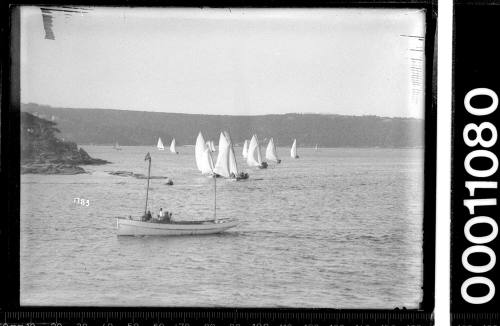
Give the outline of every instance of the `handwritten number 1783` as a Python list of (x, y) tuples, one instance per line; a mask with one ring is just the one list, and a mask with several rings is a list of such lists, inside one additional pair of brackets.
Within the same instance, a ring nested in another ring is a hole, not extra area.
[(90, 200), (88, 199), (80, 198), (76, 197), (73, 199), (73, 203), (78, 204), (80, 204), (82, 206), (90, 206)]

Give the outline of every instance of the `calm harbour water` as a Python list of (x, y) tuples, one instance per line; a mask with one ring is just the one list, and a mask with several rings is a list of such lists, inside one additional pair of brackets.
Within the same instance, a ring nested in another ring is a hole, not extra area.
[[(199, 175), (194, 160), (194, 147), (179, 147), (179, 156), (150, 147), (124, 147), (118, 152), (109, 146), (82, 146), (91, 156), (112, 161), (109, 165), (83, 167), (92, 173), (73, 176), (53, 175), (21, 175), (21, 305), (185, 306), (310, 307), (349, 308), (416, 308), (422, 297), (423, 149), (298, 149), (300, 160), (290, 159), (288, 148), (277, 148), (283, 160), (281, 165), (271, 164), (267, 170), (256, 170), (245, 167), (240, 148), (235, 148), (240, 166), (251, 174), (248, 180), (237, 182), (217, 180), (217, 217), (237, 217), (240, 223), (237, 227), (218, 235), (171, 237), (117, 237), (115, 216), (140, 216), (144, 208), (146, 180), (109, 175), (107, 171), (124, 170), (146, 174), (145, 153), (152, 152), (152, 176), (170, 176), (174, 182), (173, 186), (165, 186), (165, 180), (151, 180), (150, 207), (156, 212), (160, 207), (174, 212), (175, 219), (208, 219), (213, 216), (214, 194), (213, 180)], [(76, 197), (90, 200), (88, 207), (73, 203)]]

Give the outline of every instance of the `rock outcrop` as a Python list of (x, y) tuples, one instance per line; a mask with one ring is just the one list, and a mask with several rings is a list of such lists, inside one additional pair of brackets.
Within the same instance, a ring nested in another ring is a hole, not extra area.
[(78, 147), (76, 143), (65, 141), (55, 136), (59, 131), (56, 127), (56, 123), (35, 116), (35, 115), (25, 112), (21, 112), (21, 173), (48, 174), (78, 174), (87, 172), (80, 165), (95, 165), (106, 164), (110, 162), (100, 159), (92, 158), (86, 151)]

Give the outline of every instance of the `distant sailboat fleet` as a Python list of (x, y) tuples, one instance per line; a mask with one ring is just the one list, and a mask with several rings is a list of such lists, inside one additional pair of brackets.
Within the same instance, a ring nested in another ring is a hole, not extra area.
[[(195, 145), (195, 156), (198, 169), (204, 174), (214, 174), (214, 169), (217, 165), (213, 160), (211, 153), (219, 151), (216, 162), (221, 162), (224, 160), (221, 156), (221, 152), (225, 153), (227, 150), (229, 157), (228, 161), (234, 169), (230, 172), (236, 175), (241, 174), (237, 167), (234, 151), (233, 143), (230, 139), (229, 133), (225, 131), (220, 134), (218, 147), (217, 149), (213, 140), (205, 140), (201, 132), (199, 132)], [(278, 164), (282, 162), (278, 156), (276, 146), (273, 137), (269, 138), (265, 153), (265, 161), (263, 161), (259, 140), (256, 134), (253, 134), (250, 140), (245, 138), (242, 149), (242, 155), (249, 167), (256, 167), (260, 169), (266, 169), (269, 161)], [(290, 156), (295, 159), (299, 158), (297, 151), (297, 140), (294, 138), (290, 151)], [(173, 138), (169, 147), (169, 151), (174, 154), (179, 154), (176, 147), (176, 139)], [(162, 140), (159, 136), (156, 148), (164, 152), (165, 148)], [(113, 147), (116, 150), (122, 150), (117, 141)], [(313, 150), (318, 151), (318, 144), (316, 144)], [(225, 169), (221, 175), (225, 175)], [(219, 163), (219, 172), (220, 170), (220, 164), (226, 163)]]

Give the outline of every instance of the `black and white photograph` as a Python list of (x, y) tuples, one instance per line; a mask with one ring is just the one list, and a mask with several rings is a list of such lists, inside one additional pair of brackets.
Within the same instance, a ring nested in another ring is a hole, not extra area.
[(333, 308), (338, 309), (418, 309), (423, 300), (424, 168), (426, 105), (426, 10), (415, 8), (191, 8), (21, 6), (20, 11), (20, 257), (20, 306)]

